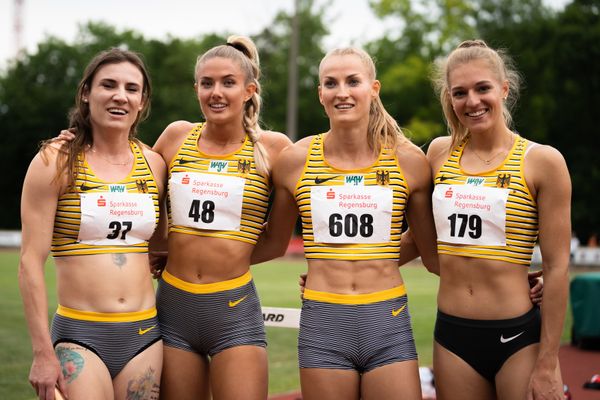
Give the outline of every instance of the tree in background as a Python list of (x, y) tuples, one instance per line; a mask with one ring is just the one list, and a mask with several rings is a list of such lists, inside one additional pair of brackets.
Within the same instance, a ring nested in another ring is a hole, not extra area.
[(168, 123), (177, 119), (201, 120), (198, 103), (193, 90), (194, 76), (194, 67), (197, 55), (216, 44), (225, 43), (225, 38), (214, 35), (209, 35), (199, 40), (183, 40), (172, 38), (164, 42), (146, 40), (142, 35), (130, 30), (119, 32), (112, 27), (103, 23), (90, 23), (80, 27), (78, 36), (72, 45), (51, 36), (39, 45), (37, 52), (26, 56), (8, 67), (0, 76), (0, 124), (3, 133), (0, 138), (0, 167), (5, 176), (6, 189), (1, 201), (3, 216), (0, 228), (19, 228), (20, 193), (27, 166), (37, 151), (37, 143), (55, 136), (68, 125), (68, 110), (73, 106), (75, 92), (84, 68), (92, 57), (100, 51), (112, 47), (123, 47), (141, 53), (146, 60), (155, 89), (152, 104), (152, 111), (149, 119), (141, 123), (138, 130), (143, 141), (151, 145)]
[[(600, 0), (575, 0), (562, 11), (556, 12), (544, 7), (541, 0), (370, 0), (373, 10), (382, 18), (394, 18), (398, 28), (364, 46), (376, 60), (382, 87), (381, 97), (386, 107), (416, 144), (425, 145), (433, 138), (446, 133), (441, 109), (429, 81), (431, 63), (467, 38), (481, 37), (494, 47), (504, 47), (513, 56), (525, 78), (525, 85), (515, 117), (515, 126), (525, 137), (557, 147), (567, 159), (573, 182), (573, 226), (583, 239), (600, 229), (600, 213), (596, 188), (600, 183), (600, 165), (597, 161), (597, 124), (593, 119), (600, 108)], [(180, 119), (200, 122), (202, 118), (193, 88), (196, 57), (212, 46), (225, 43), (226, 35), (208, 35), (193, 39), (146, 40), (141, 34), (131, 31), (118, 31), (106, 24), (90, 23), (82, 27), (73, 45), (52, 37), (39, 45), (38, 51), (9, 66), (0, 76), (0, 153), (0, 166), (5, 175), (6, 192), (1, 201), (3, 216), (0, 228), (18, 228), (21, 185), (28, 164), (37, 150), (36, 143), (56, 135), (67, 123), (67, 116), (83, 68), (95, 53), (112, 46), (121, 46), (142, 53), (148, 65), (154, 85), (151, 117), (139, 126), (141, 140), (151, 145), (168, 123)], [(300, 34), (299, 65), (299, 111), (298, 130), (300, 137), (328, 130), (327, 122), (317, 97), (318, 63), (325, 53), (323, 41), (328, 34), (325, 5), (316, 7), (314, 0), (300, 0), (299, 5)], [(282, 12), (265, 28), (254, 37), (260, 51), (265, 105), (262, 117), (267, 128), (285, 132), (288, 55), (290, 46), (292, 16)]]
[[(39, 44), (37, 53), (27, 54), (20, 61), (16, 61), (0, 74), (0, 124), (3, 133), (0, 139), (0, 167), (5, 174), (6, 190), (0, 201), (3, 212), (0, 229), (19, 229), (21, 188), (27, 167), (38, 149), (37, 144), (43, 140), (56, 136), (68, 123), (68, 111), (73, 105), (77, 85), (85, 66), (97, 52), (112, 47), (122, 47), (141, 53), (149, 69), (153, 85), (153, 96), (150, 117), (139, 125), (138, 131), (141, 140), (151, 146), (169, 122), (182, 119), (199, 122), (203, 119), (194, 90), (194, 67), (198, 56), (213, 46), (226, 43), (226, 35), (211, 34), (195, 39), (169, 38), (165, 41), (147, 40), (140, 34), (130, 30), (120, 31), (104, 23), (89, 23), (80, 27), (76, 40), (71, 45), (53, 36)], [(323, 8), (315, 9), (314, 0), (301, 0), (299, 12), (301, 32), (300, 56), (298, 61), (301, 79), (299, 83), (299, 132), (306, 135), (327, 129), (326, 119), (316, 117), (324, 114), (317, 98), (317, 63), (323, 57), (322, 41), (327, 33), (323, 19)], [(273, 22), (256, 37), (261, 55), (265, 103), (263, 115), (267, 127), (281, 131), (285, 130), (287, 66), (291, 16), (280, 12)]]
[(424, 144), (432, 138), (444, 133), (442, 114), (427, 83), (427, 65), (465, 39), (480, 37), (494, 47), (505, 48), (515, 60), (525, 79), (520, 102), (514, 116), (516, 129), (526, 137), (558, 148), (567, 159), (573, 183), (573, 227), (584, 239), (600, 229), (600, 211), (597, 206), (600, 197), (596, 189), (600, 184), (600, 165), (597, 161), (597, 124), (593, 120), (600, 108), (600, 0), (575, 0), (562, 11), (552, 11), (539, 0), (374, 0), (370, 3), (379, 16), (399, 19), (398, 30), (368, 45), (369, 51), (378, 57), (384, 103), (402, 125), (412, 131), (415, 143)]
[[(300, 37), (299, 44), (299, 56), (297, 60), (299, 81), (298, 86), (298, 138), (328, 130), (328, 123), (321, 105), (318, 100), (317, 88), (318, 84), (318, 64), (324, 55), (323, 40), (329, 32), (324, 21), (324, 6), (316, 8), (313, 0), (300, 0), (298, 12)], [(287, 100), (288, 55), (290, 50), (292, 20), (293, 16), (281, 11), (275, 18), (272, 24), (267, 27), (254, 38), (260, 53), (263, 76), (262, 80), (264, 92), (264, 109), (262, 117), (268, 129), (285, 132), (286, 126)]]
[(542, 6), (540, 0), (523, 2), (518, 0), (483, 0), (481, 10), (477, 16), (477, 26), (483, 38), (494, 46), (506, 48), (514, 58), (525, 82), (519, 107), (514, 115), (516, 127), (524, 136), (559, 149), (566, 159), (571, 174), (573, 190), (572, 203), (572, 221), (574, 229), (584, 240), (600, 228), (600, 212), (597, 206), (600, 198), (596, 189), (600, 184), (600, 165), (597, 161), (597, 135), (598, 130), (595, 118), (600, 107), (600, 0), (576, 0), (560, 12), (553, 12)]

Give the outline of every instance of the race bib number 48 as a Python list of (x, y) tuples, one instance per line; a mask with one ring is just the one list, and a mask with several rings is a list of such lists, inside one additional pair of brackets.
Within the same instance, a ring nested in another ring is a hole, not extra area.
[(436, 185), (433, 194), (433, 209), (438, 241), (457, 244), (492, 246), (506, 246), (506, 235), (505, 231), (506, 217), (506, 206), (509, 189), (467, 185)]
[(84, 193), (80, 194), (81, 206), (81, 220), (78, 241), (85, 244), (96, 245), (133, 245), (147, 241), (154, 231), (156, 223), (156, 216), (154, 204), (151, 194), (133, 193), (124, 193), (96, 192), (94, 193)]
[(241, 217), (245, 179), (239, 177), (211, 174), (185, 172), (173, 173), (169, 181), (169, 192), (173, 225), (185, 226), (199, 229), (240, 231)]
[(314, 238), (315, 242), (320, 243), (380, 243), (389, 242), (390, 236), (393, 195), (390, 188), (376, 186), (362, 186), (358, 188), (353, 186), (338, 186), (322, 187), (311, 187), (311, 208)]

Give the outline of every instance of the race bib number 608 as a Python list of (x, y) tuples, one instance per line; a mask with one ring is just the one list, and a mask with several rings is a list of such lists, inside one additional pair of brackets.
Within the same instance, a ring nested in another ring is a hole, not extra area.
[(393, 198), (392, 190), (388, 188), (371, 186), (363, 186), (358, 189), (354, 186), (338, 186), (322, 187), (311, 187), (311, 208), (314, 238), (316, 243), (384, 243), (390, 240), (391, 219)]

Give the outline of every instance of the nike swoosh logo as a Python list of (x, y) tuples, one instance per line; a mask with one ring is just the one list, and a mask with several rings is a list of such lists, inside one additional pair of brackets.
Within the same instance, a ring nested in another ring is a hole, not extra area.
[(181, 165), (185, 164), (190, 163), (196, 162), (196, 160), (192, 159), (185, 160), (185, 159), (180, 158), (179, 160), (178, 158), (178, 163)]
[(406, 307), (406, 304), (396, 310), (392, 309), (392, 311), (391, 312), (393, 317), (395, 317), (399, 315)]
[(237, 300), (233, 301), (230, 300), (229, 303), (229, 307), (235, 307), (240, 303), (245, 300), (248, 296), (248, 295), (245, 296)]
[(441, 181), (439, 182), (442, 182), (446, 180), (451, 179), (451, 177), (450, 176), (442, 175), (439, 180)]
[(501, 343), (506, 343), (511, 341), (523, 334), (526, 331), (524, 331), (520, 333), (511, 337), (505, 338), (504, 339), (503, 334), (501, 335), (500, 340)]
[(320, 178), (317, 176), (314, 181), (315, 181), (315, 184), (321, 184), (330, 180), (337, 178), (340, 175), (335, 175), (337, 176), (334, 176), (326, 178)]
[(89, 190), (101, 188), (105, 186), (105, 185), (88, 186), (83, 183), (82, 183), (80, 187), (81, 191), (87, 191)]
[(143, 335), (150, 331), (156, 327), (156, 325), (154, 325), (148, 328), (144, 329), (143, 330), (140, 326), (138, 333), (139, 335)]

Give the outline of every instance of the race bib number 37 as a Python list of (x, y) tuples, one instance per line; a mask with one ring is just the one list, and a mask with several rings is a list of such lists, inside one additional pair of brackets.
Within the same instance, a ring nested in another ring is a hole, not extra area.
[(509, 190), (507, 189), (467, 185), (436, 185), (433, 194), (433, 209), (438, 241), (457, 244), (492, 246), (506, 246), (506, 235), (505, 231), (506, 217), (506, 206)]
[(390, 236), (393, 195), (391, 189), (377, 186), (363, 186), (359, 187), (349, 186), (342, 186), (322, 187), (311, 187), (311, 207), (314, 238), (315, 242), (320, 243), (380, 243), (389, 242)]
[(185, 226), (199, 229), (240, 231), (241, 217), (245, 179), (239, 177), (211, 174), (184, 172), (173, 173), (169, 181), (169, 192), (173, 225)]
[(156, 215), (152, 195), (139, 193), (123, 193), (98, 192), (94, 193), (85, 193), (80, 194), (81, 206), (81, 220), (78, 241), (82, 243), (93, 245), (134, 245), (148, 240), (154, 231), (156, 223)]

